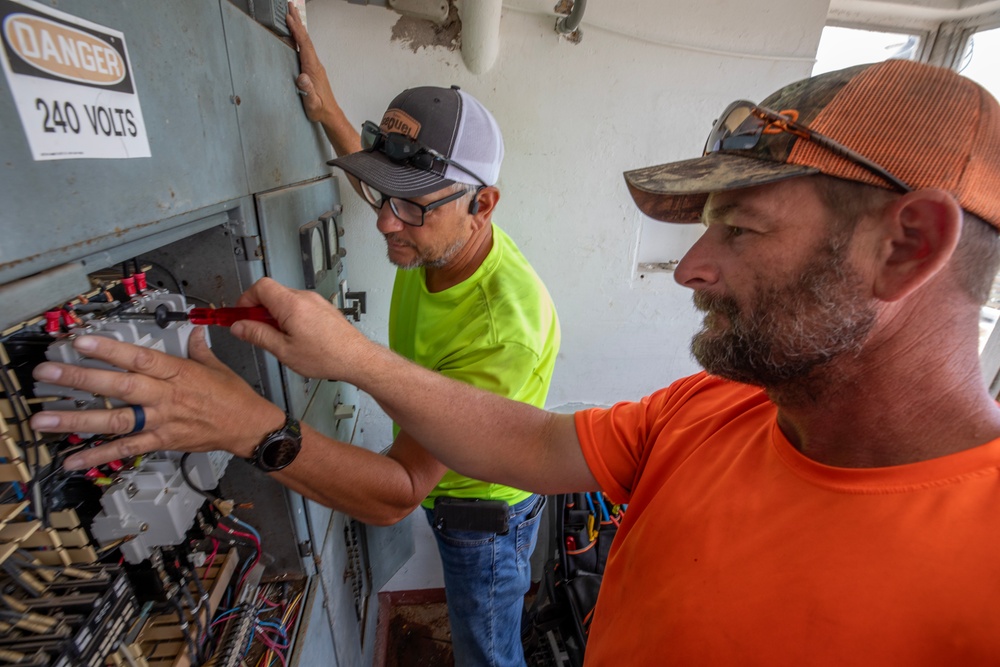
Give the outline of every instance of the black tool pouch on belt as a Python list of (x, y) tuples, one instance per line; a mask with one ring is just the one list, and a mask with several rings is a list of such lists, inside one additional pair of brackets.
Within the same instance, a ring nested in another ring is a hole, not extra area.
[(439, 529), (489, 532), (503, 535), (508, 533), (509, 505), (505, 501), (452, 498), (443, 496), (436, 498), (434, 508), (434, 526)]
[(557, 665), (561, 667), (579, 667), (583, 665), (590, 626), (609, 551), (619, 525), (624, 517), (625, 507), (615, 504), (601, 492), (553, 495), (554, 504), (552, 537), (556, 556), (548, 561), (535, 598), (522, 625), (522, 640), (528, 665)]

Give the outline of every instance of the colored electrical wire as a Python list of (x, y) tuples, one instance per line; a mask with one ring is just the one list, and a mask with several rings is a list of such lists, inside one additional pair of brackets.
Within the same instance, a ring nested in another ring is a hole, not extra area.
[[(286, 665), (286, 657), (281, 651), (290, 647), (291, 643), (291, 633), (299, 614), (299, 606), (302, 599), (302, 592), (298, 593), (290, 602), (276, 603), (270, 600), (270, 594), (266, 591), (262, 591), (258, 599), (259, 604), (271, 607), (271, 611), (259, 609), (257, 626), (255, 631), (260, 635), (261, 643), (265, 645), (267, 649), (256, 663), (258, 667), (268, 667), (273, 664), (275, 659)], [(261, 614), (270, 613), (279, 608), (284, 608), (280, 622), (260, 620)], [(274, 632), (278, 633), (282, 643), (270, 638)]]
[(262, 553), (260, 536), (254, 528), (232, 515), (222, 518), (233, 522), (246, 528), (251, 531), (250, 533), (236, 530), (226, 525), (220, 520), (218, 524), (219, 528), (231, 535), (249, 540), (255, 546), (255, 555), (252, 561), (248, 560), (238, 583), (237, 589), (242, 589), (244, 583), (249, 574), (255, 566), (259, 563)]
[(175, 596), (170, 598), (169, 602), (174, 607), (178, 617), (178, 624), (185, 639), (188, 646), (189, 655), (193, 665), (200, 665), (199, 652), (194, 639), (189, 632), (189, 625), (187, 621), (181, 604)]
[(594, 548), (597, 543), (597, 540), (591, 540), (587, 546), (580, 549), (572, 550), (567, 550), (566, 553), (568, 555), (577, 555), (585, 553)]
[(144, 263), (151, 266), (155, 269), (164, 273), (172, 280), (176, 287), (177, 291), (182, 297), (189, 298), (186, 294), (182, 283), (178, 279), (175, 274), (171, 272), (168, 268), (156, 262), (148, 260), (144, 260)]
[(185, 452), (182, 456), (179, 463), (179, 468), (183, 479), (188, 486), (193, 490), (211, 501), (219, 499), (219, 495), (211, 494), (205, 490), (195, 485), (191, 479), (186, 468), (186, 463), (192, 452)]
[(262, 543), (263, 541), (258, 531), (253, 527), (249, 524), (241, 520), (234, 515), (231, 515), (226, 518), (233, 522), (242, 527), (254, 535), (258, 543)]
[(241, 611), (241, 607), (237, 607), (229, 609), (216, 615), (216, 619), (211, 624), (213, 627), (238, 616)]
[(211, 568), (214, 563), (218, 553), (220, 544), (218, 538), (210, 537), (213, 547), (211, 552), (206, 560), (204, 568), (203, 579), (207, 579), (209, 573)]
[(600, 492), (596, 492), (595, 494), (602, 511), (602, 522), (604, 517), (610, 520), (611, 514), (605, 502), (604, 498), (604, 494)]

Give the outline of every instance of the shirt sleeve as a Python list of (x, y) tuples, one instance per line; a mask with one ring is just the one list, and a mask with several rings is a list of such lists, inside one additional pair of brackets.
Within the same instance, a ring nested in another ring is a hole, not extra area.
[(538, 389), (544, 386), (545, 380), (538, 371), (540, 356), (532, 350), (520, 344), (508, 342), (503, 342), (483, 347), (468, 348), (444, 361), (437, 369), (441, 374), (502, 396), (535, 404), (526, 398), (536, 394)]
[(636, 475), (641, 462), (645, 440), (642, 433), (642, 423), (645, 418), (644, 402), (621, 402), (610, 408), (595, 408), (577, 412), (575, 418), (577, 433), (585, 459), (592, 473), (605, 493), (617, 504), (624, 504), (629, 502)]
[(603, 490), (615, 502), (621, 504), (628, 503), (642, 473), (642, 469), (661, 432), (675, 427), (677, 408), (684, 406), (705, 380), (705, 374), (701, 373), (681, 380), (636, 402), (620, 402), (609, 408), (595, 408), (575, 413), (575, 424), (582, 451), (589, 467)]

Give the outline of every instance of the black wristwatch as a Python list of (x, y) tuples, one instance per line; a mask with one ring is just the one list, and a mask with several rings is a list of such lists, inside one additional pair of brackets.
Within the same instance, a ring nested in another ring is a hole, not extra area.
[(287, 467), (296, 457), (301, 449), (302, 441), (301, 427), (298, 421), (286, 414), (285, 424), (279, 429), (266, 435), (250, 457), (246, 460), (257, 468), (266, 472), (275, 472)]

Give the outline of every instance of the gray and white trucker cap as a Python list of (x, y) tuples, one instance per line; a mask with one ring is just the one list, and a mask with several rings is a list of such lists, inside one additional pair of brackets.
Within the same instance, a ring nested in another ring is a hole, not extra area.
[(492, 115), (479, 101), (456, 86), (450, 88), (420, 87), (405, 90), (392, 101), (382, 118), (379, 127), (382, 133), (403, 135), (416, 142), (418, 146), (432, 149), (451, 162), (462, 166), (466, 171), (439, 159), (432, 160), (426, 169), (417, 168), (408, 160), (394, 160), (381, 150), (362, 151), (328, 161), (388, 196), (411, 198), (432, 193), (456, 182), (474, 185), (494, 185), (497, 181), (504, 152), (503, 141), (499, 127)]

